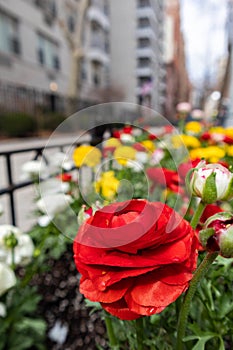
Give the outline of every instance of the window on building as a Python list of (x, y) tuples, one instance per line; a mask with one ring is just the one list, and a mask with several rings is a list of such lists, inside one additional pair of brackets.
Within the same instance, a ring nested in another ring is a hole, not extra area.
[(19, 28), (18, 21), (12, 17), (9, 16), (1, 12), (0, 13), (0, 50), (8, 53), (12, 53), (18, 55), (20, 54), (21, 50), (19, 38)]
[(86, 64), (85, 60), (82, 59), (80, 65), (80, 77), (82, 81), (85, 81), (87, 78), (86, 68)]
[(93, 85), (97, 87), (101, 85), (101, 64), (98, 62), (93, 62), (92, 67), (92, 79)]
[(38, 34), (38, 60), (40, 64), (45, 66), (51, 69), (59, 70), (60, 68), (60, 62), (58, 54), (58, 45), (49, 39), (44, 36), (40, 34)]
[(151, 6), (150, 1), (151, 0), (138, 0), (138, 7), (146, 7)]
[(75, 29), (75, 20), (73, 16), (71, 15), (69, 15), (67, 19), (67, 25), (69, 32), (74, 33)]
[(138, 23), (138, 27), (141, 28), (146, 28), (151, 26), (150, 23), (150, 22), (149, 18), (145, 17), (141, 17), (143, 18), (139, 18)]
[(146, 76), (138, 78), (138, 85), (141, 86), (142, 86), (148, 83), (148, 84), (151, 83), (151, 77), (149, 76)]
[(138, 48), (146, 48), (150, 47), (150, 40), (147, 38), (139, 38), (138, 41)]
[(104, 7), (103, 8), (104, 14), (108, 16), (109, 14), (109, 5), (107, 0), (104, 0)]

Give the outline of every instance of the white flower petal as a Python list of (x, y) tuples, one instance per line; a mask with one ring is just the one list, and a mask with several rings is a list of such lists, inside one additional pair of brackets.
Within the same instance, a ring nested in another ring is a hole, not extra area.
[(16, 284), (16, 278), (14, 273), (10, 267), (9, 267), (5, 264), (0, 262), (0, 296), (5, 293), (5, 292)]

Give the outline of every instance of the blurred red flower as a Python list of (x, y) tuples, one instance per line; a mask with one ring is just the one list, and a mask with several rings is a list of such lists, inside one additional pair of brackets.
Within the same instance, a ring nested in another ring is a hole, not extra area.
[(128, 134), (132, 134), (133, 128), (131, 126), (127, 125), (125, 127), (124, 125), (123, 132), (123, 133)]
[(181, 218), (173, 209), (162, 203), (156, 202), (152, 203), (145, 200), (133, 200), (121, 203), (115, 203), (105, 207), (98, 211), (81, 226), (74, 243), (74, 258), (78, 270), (82, 275), (80, 282), (80, 291), (87, 298), (95, 302), (100, 302), (103, 308), (113, 315), (125, 320), (132, 320), (144, 315), (152, 315), (160, 312), (179, 297), (188, 287), (197, 263), (197, 250), (198, 242), (194, 231), (188, 222)]
[(72, 181), (72, 174), (68, 173), (63, 173), (59, 175), (58, 174), (58, 178), (63, 182), (68, 182)]
[(164, 168), (148, 168), (147, 170), (147, 174), (148, 178), (152, 181), (153, 184), (151, 188), (152, 193), (154, 189), (157, 184), (158, 184), (173, 191), (174, 192), (182, 194), (184, 193), (183, 182), (182, 180), (176, 171), (171, 170)]

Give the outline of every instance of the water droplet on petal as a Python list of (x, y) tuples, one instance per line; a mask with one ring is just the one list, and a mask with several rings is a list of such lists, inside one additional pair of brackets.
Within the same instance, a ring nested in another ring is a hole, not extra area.
[(149, 310), (149, 314), (151, 314), (155, 313), (155, 309), (156, 311), (155, 307), (153, 307)]
[(179, 262), (179, 258), (173, 258), (173, 262)]
[(102, 281), (99, 286), (100, 291), (104, 291), (106, 288), (106, 282)]

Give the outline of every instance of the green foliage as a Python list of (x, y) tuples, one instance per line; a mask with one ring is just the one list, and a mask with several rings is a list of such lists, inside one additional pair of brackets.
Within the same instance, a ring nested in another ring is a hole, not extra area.
[(2, 297), (7, 309), (7, 314), (5, 318), (0, 318), (0, 350), (21, 350), (32, 349), (44, 350), (46, 349), (44, 345), (46, 329), (46, 324), (44, 320), (35, 315), (40, 298), (35, 287), (27, 286), (22, 287), (19, 282), (17, 286)]
[(64, 115), (59, 113), (55, 113), (46, 113), (40, 116), (39, 121), (39, 128), (42, 130), (50, 131), (54, 131), (65, 119)]
[(33, 134), (36, 130), (36, 121), (34, 117), (30, 115), (23, 113), (6, 113), (0, 116), (0, 134), (4, 136), (11, 137), (20, 137), (29, 136)]

